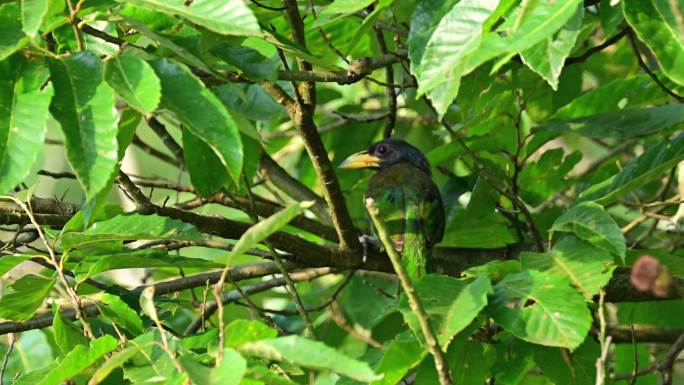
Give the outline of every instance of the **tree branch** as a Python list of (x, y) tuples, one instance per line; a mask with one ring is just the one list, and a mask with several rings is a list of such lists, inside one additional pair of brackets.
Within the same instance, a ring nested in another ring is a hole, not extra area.
[[(392, 267), (386, 256), (377, 250), (369, 250), (365, 259), (361, 252), (344, 252), (336, 248), (323, 246), (284, 232), (276, 232), (269, 239), (276, 248), (291, 254), (288, 259), (303, 266), (316, 267), (326, 266), (343, 269), (358, 268), (365, 270), (383, 272), (393, 272)], [(478, 266), (493, 260), (506, 260), (517, 257), (519, 250), (514, 247), (500, 249), (435, 248), (433, 251), (436, 264), (439, 271), (452, 276), (459, 276), (461, 272), (471, 267)], [(205, 215), (170, 207), (163, 207), (150, 204), (140, 208), (137, 212), (144, 214), (154, 213), (183, 221), (194, 225), (203, 233), (230, 239), (238, 239), (249, 228), (249, 224), (215, 216)], [(652, 293), (639, 291), (631, 284), (629, 269), (617, 269), (606, 289), (606, 302), (625, 302), (679, 299), (681, 295), (673, 292), (663, 297), (656, 297)], [(0, 224), (25, 224), (24, 218), (11, 211), (8, 217), (0, 207)], [(59, 217), (63, 225), (71, 217), (53, 214), (35, 214), (37, 223), (50, 226), (52, 218)], [(684, 286), (684, 280), (674, 277), (672, 282), (680, 287)], [(43, 223), (39, 220), (47, 217), (49, 223)], [(9, 218), (15, 221), (2, 221)]]
[(328, 223), (332, 222), (325, 200), (316, 194), (296, 179), (291, 176), (274, 160), (264, 151), (259, 165), (261, 174), (264, 178), (292, 198), (298, 201), (304, 201), (309, 200), (314, 201), (314, 205), (309, 209), (319, 218)]
[[(293, 282), (309, 281), (324, 275), (334, 273), (335, 269), (323, 267), (324, 268), (313, 268), (291, 273), (290, 277)], [(258, 283), (250, 286), (242, 287), (241, 290), (244, 294), (251, 294), (265, 291), (269, 289), (286, 285), (286, 281), (282, 276), (268, 281)], [(206, 320), (218, 309), (218, 305), (216, 301), (212, 301), (206, 305), (201, 316), (194, 320), (185, 330), (184, 335), (194, 334), (202, 325), (202, 320)], [(221, 300), (224, 305), (238, 300), (242, 298), (242, 293), (236, 289), (222, 294)]]
[[(155, 295), (163, 295), (196, 287), (204, 286), (208, 280), (211, 284), (217, 282), (221, 275), (221, 271), (205, 273), (195, 275), (158, 283), (153, 285), (155, 289)], [(252, 278), (256, 278), (277, 273), (279, 269), (271, 262), (242, 265), (230, 268), (228, 273), (232, 280), (238, 281)], [(0, 335), (17, 332), (43, 328), (50, 326), (54, 318), (53, 313), (49, 312), (48, 313), (39, 315), (25, 322), (4, 322), (0, 323)], [(83, 306), (83, 312), (84, 316), (89, 317), (97, 316), (100, 312), (95, 304)], [(76, 313), (74, 309), (64, 309), (59, 312), (63, 318), (71, 320), (76, 319)], [(148, 285), (144, 285), (136, 288), (130, 292), (134, 295), (139, 296)], [(296, 268), (296, 264), (287, 264), (291, 268)]]

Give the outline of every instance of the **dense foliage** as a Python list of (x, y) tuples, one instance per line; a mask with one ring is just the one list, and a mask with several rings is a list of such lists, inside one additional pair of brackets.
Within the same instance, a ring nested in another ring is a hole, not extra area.
[[(130, 0), (0, 0), (0, 191), (2, 297), (0, 303), (3, 360), (1, 376), (4, 384), (399, 384), (605, 384), (628, 380), (639, 385), (684, 383), (684, 370), (675, 361), (684, 347), (684, 130), (684, 0), (519, 1), (513, 0)], [(438, 273), (413, 282), (423, 313), (403, 294), (385, 252), (357, 238), (370, 230), (362, 195), (370, 173), (334, 168), (342, 159), (387, 136), (405, 139), (426, 153), (446, 207), (446, 236), (434, 251)], [(436, 370), (439, 351), (445, 352), (447, 367)]]

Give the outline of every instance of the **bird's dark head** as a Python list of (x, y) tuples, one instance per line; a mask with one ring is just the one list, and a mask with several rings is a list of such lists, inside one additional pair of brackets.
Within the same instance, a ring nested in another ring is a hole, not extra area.
[(365, 168), (378, 169), (384, 169), (400, 163), (408, 163), (430, 175), (430, 167), (426, 157), (416, 148), (403, 140), (393, 139), (385, 139), (371, 145), (368, 150), (363, 151), (353, 154), (343, 161), (339, 166), (340, 168), (351, 169), (361, 169)]

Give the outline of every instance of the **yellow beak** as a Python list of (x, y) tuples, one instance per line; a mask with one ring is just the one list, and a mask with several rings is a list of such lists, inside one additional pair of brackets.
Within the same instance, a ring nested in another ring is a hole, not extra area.
[(346, 159), (337, 167), (347, 169), (376, 168), (380, 167), (381, 159), (371, 155), (366, 151), (363, 151), (353, 154)]

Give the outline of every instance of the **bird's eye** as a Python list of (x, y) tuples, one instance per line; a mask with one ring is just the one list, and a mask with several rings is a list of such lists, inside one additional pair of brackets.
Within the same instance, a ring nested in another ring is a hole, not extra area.
[(385, 145), (380, 145), (379, 147), (378, 145), (377, 151), (379, 154), (383, 154), (387, 153), (388, 149)]

